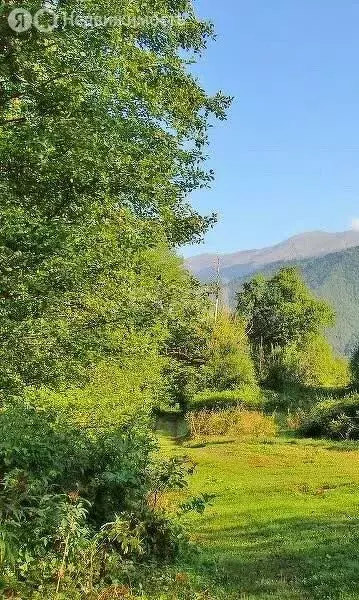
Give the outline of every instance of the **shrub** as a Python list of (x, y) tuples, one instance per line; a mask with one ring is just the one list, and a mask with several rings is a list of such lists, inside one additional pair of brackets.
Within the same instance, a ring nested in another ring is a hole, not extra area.
[(318, 402), (318, 394), (322, 393), (322, 389), (309, 388), (298, 385), (285, 385), (281, 392), (269, 390), (265, 390), (264, 394), (266, 399), (265, 403), (266, 411), (272, 412), (277, 411), (284, 413), (288, 412), (292, 413), (298, 410), (309, 410), (312, 406)]
[(15, 405), (0, 412), (0, 570), (0, 592), (7, 597), (31, 598), (35, 590), (49, 588), (48, 599), (60, 588), (64, 598), (88, 597), (84, 591), (119, 577), (124, 561), (162, 561), (174, 558), (185, 542), (185, 536), (177, 523), (172, 521), (164, 511), (151, 505), (150, 498), (165, 490), (182, 488), (186, 486), (185, 476), (193, 470), (193, 465), (181, 458), (156, 462), (151, 458), (155, 446), (146, 418), (137, 413), (136, 419), (107, 432), (80, 429), (63, 421), (63, 416)]
[(238, 316), (223, 312), (219, 315), (213, 330), (209, 345), (209, 355), (203, 370), (206, 383), (206, 387), (219, 390), (235, 389), (243, 385), (255, 385), (256, 379), (254, 364), (251, 356), (249, 343), (246, 331), (246, 321)]
[(265, 362), (265, 384), (272, 389), (284, 391), (289, 387), (305, 388), (306, 387), (326, 389), (335, 388), (347, 388), (351, 380), (349, 365), (347, 359), (336, 355), (333, 349), (323, 335), (313, 335), (282, 348), (278, 347), (273, 347)]
[(45, 387), (39, 388), (27, 388), (24, 394), (24, 399), (26, 403), (39, 409), (43, 412), (61, 414), (64, 422), (71, 423), (77, 428), (107, 431), (115, 429), (136, 418), (136, 414), (144, 415), (150, 412), (154, 402), (155, 394), (155, 388), (160, 390), (161, 384), (160, 368), (162, 364), (148, 352), (147, 360), (140, 360), (135, 356), (129, 359), (120, 366), (115, 363), (102, 363), (93, 370), (90, 379), (84, 387), (68, 387), (64, 390), (52, 390)]
[(306, 417), (306, 413), (301, 409), (298, 409), (293, 412), (289, 412), (286, 419), (286, 424), (289, 430), (292, 431), (297, 431), (302, 428), (304, 422)]
[(195, 395), (189, 409), (193, 411), (206, 409), (211, 410), (237, 406), (239, 405), (244, 408), (260, 408), (263, 404), (263, 394), (259, 387), (252, 385), (245, 385), (237, 389), (231, 390), (217, 391), (207, 390), (200, 392)]
[(334, 439), (359, 439), (359, 393), (353, 393), (342, 398), (321, 400), (304, 416), (301, 424), (298, 430), (304, 435), (328, 437)]
[(282, 362), (282, 376), (284, 380), (290, 383), (315, 387), (344, 387), (349, 385), (350, 381), (350, 375), (349, 364), (347, 360), (336, 355), (332, 347), (323, 335), (310, 336), (299, 344), (292, 344), (283, 351)]
[(189, 413), (186, 418), (190, 428), (192, 438), (199, 438), (209, 436), (233, 436), (237, 438), (262, 438), (273, 437), (277, 435), (278, 431), (274, 418), (257, 411), (248, 411), (236, 406), (236, 408), (218, 411), (210, 410), (205, 410)]

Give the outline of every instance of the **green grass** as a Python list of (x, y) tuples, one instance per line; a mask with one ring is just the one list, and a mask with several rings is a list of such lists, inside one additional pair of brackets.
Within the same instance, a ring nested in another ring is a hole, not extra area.
[(211, 559), (214, 566), (206, 568), (199, 563), (198, 570), (202, 569), (205, 583), (212, 591), (212, 596), (253, 600), (298, 600), (346, 600), (359, 599), (359, 452), (354, 445), (341, 446), (334, 443), (309, 440), (277, 439), (270, 443), (213, 443), (201, 448), (184, 448), (170, 444), (167, 437), (164, 452), (188, 454), (199, 465), (190, 485), (190, 495), (196, 495), (204, 492), (216, 494), (216, 499), (203, 516), (193, 516), (187, 523), (193, 537)]

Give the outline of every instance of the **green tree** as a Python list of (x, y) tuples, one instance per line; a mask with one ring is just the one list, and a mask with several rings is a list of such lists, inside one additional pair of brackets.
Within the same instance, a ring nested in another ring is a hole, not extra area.
[(14, 552), (0, 566), (4, 592), (28, 598), (36, 588), (44, 596), (79, 597), (85, 588), (95, 597), (113, 581), (119, 581), (125, 560), (163, 561), (174, 555), (183, 542), (182, 532), (149, 502), (161, 492), (155, 484), (161, 480), (167, 488), (185, 486), (181, 459), (174, 459), (168, 467), (153, 463), (154, 446), (148, 422), (148, 410), (166, 387), (167, 348), (174, 344), (176, 320), (183, 320), (181, 346), (193, 353), (195, 345), (190, 335), (197, 312), (182, 314), (181, 299), (197, 295), (197, 287), (174, 252), (178, 245), (200, 239), (215, 219), (197, 214), (186, 201), (190, 192), (211, 182), (213, 175), (204, 168), (208, 127), (213, 117), (224, 118), (228, 100), (220, 94), (209, 98), (188, 67), (214, 33), (211, 25), (196, 19), (191, 0), (96, 0), (24, 1), (20, 6), (32, 13), (43, 7), (102, 17), (114, 15), (124, 21), (122, 27), (71, 27), (60, 20), (49, 36), (34, 28), (19, 34), (10, 29), (7, 18), (15, 3), (2, 3), (0, 20), (0, 388), (5, 398), (0, 411), (0, 458), (2, 478), (0, 547), (14, 540)]
[(165, 373), (167, 382), (167, 400), (172, 404), (178, 404), (184, 411), (197, 391), (203, 388), (204, 366), (209, 356), (209, 341), (211, 337), (213, 328), (213, 317), (211, 313), (211, 303), (206, 289), (202, 286), (187, 273), (183, 272), (184, 276), (182, 281), (181, 292), (176, 305), (171, 312), (168, 322), (168, 334), (163, 349), (163, 354), (166, 361)]
[(301, 341), (309, 335), (313, 335), (334, 324), (334, 312), (326, 302), (315, 297), (306, 285), (297, 269), (293, 268), (283, 268), (271, 278), (266, 280), (263, 276), (258, 276), (243, 286), (237, 297), (237, 312), (247, 320), (247, 332), (253, 348), (258, 352), (262, 350), (267, 355), (274, 348), (283, 348), (295, 342)]
[(179, 404), (184, 411), (196, 392), (208, 389), (221, 391), (239, 388), (243, 385), (251, 385), (256, 383), (256, 377), (244, 320), (223, 310), (214, 324), (213, 306), (209, 299), (209, 292), (198, 284), (194, 287), (184, 286), (177, 312), (174, 319), (170, 321), (169, 335), (165, 345), (165, 356), (167, 363), (168, 388), (171, 402)]
[(352, 380), (355, 386), (358, 387), (359, 385), (359, 347), (358, 347), (355, 352), (354, 352), (350, 362)]
[(220, 391), (228, 389), (234, 389), (246, 384), (255, 384), (256, 380), (255, 371), (252, 359), (244, 320), (237, 316), (222, 312), (219, 316), (209, 340), (209, 349), (207, 362), (204, 368), (205, 378), (205, 387)]
[[(170, 247), (199, 239), (214, 220), (195, 213), (186, 200), (189, 192), (210, 182), (213, 174), (203, 169), (208, 125), (213, 115), (223, 119), (229, 100), (221, 95), (209, 97), (188, 70), (188, 61), (205, 48), (207, 39), (213, 35), (213, 26), (196, 18), (190, 0), (178, 2), (129, 0), (112, 2), (85, 0), (80, 3), (66, 0), (46, 6), (83, 15), (120, 16), (127, 25), (120, 27), (69, 27), (60, 22), (50, 36), (33, 29), (20, 34), (11, 31), (6, 19), (14, 4), (3, 4), (0, 22), (0, 334), (0, 388), (6, 393), (18, 393), (25, 386), (64, 386), (84, 381), (93, 367), (102, 360), (123, 362), (127, 356), (142, 356), (150, 348), (159, 353), (165, 337), (167, 317), (171, 314), (171, 301), (181, 285), (181, 275), (176, 282), (159, 272), (163, 259), (172, 262)], [(21, 4), (33, 13), (43, 3), (35, 1)], [(166, 17), (171, 25), (157, 24), (146, 16)]]

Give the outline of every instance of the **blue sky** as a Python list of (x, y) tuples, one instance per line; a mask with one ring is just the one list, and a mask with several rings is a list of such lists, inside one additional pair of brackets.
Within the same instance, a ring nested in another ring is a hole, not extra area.
[(201, 16), (210, 18), (216, 25), (217, 41), (212, 43), (196, 69), (199, 78), (210, 94), (219, 89), (236, 97), (226, 122), (217, 124), (211, 132), (210, 165), (216, 172), (216, 180), (211, 189), (193, 194), (192, 203), (203, 213), (218, 212), (220, 221), (206, 237), (205, 245), (184, 249), (186, 255), (204, 252), (225, 252), (270, 245), (299, 232), (310, 230), (340, 231), (350, 228), (352, 220), (359, 217), (359, 4), (356, 0), (195, 0), (197, 11)]

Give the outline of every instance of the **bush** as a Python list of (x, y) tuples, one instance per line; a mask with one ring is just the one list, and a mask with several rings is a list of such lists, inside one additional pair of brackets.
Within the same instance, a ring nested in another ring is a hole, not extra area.
[(301, 424), (299, 426), (299, 430), (303, 435), (328, 437), (334, 439), (359, 439), (359, 393), (353, 393), (342, 398), (321, 400), (307, 413), (303, 416)]
[(273, 348), (265, 363), (265, 384), (272, 389), (283, 391), (289, 388), (303, 388), (307, 387), (322, 389), (347, 388), (350, 384), (351, 378), (349, 366), (347, 359), (337, 356), (333, 349), (323, 335), (316, 335), (291, 344), (283, 348), (277, 347)]
[(235, 389), (245, 385), (256, 385), (256, 378), (254, 364), (251, 355), (250, 348), (246, 331), (246, 322), (238, 316), (223, 312), (219, 315), (213, 330), (209, 343), (209, 355), (203, 369), (205, 384), (207, 388), (220, 390)]
[(128, 422), (134, 421), (137, 413), (145, 417), (146, 412), (150, 413), (155, 401), (156, 392), (161, 388), (161, 362), (149, 352), (145, 361), (134, 356), (122, 362), (121, 367), (115, 362), (102, 363), (93, 370), (90, 380), (82, 388), (74, 387), (68, 387), (64, 390), (52, 390), (45, 387), (37, 388), (28, 387), (24, 394), (24, 401), (28, 404), (39, 409), (43, 412), (61, 414), (64, 422), (71, 423), (75, 428), (102, 431), (114, 430)]
[(206, 409), (211, 410), (237, 406), (239, 405), (244, 408), (260, 408), (263, 404), (263, 394), (259, 387), (250, 385), (245, 385), (240, 388), (232, 390), (217, 391), (207, 390), (200, 392), (195, 395), (189, 409), (193, 411)]
[(180, 458), (156, 462), (151, 458), (155, 446), (146, 418), (137, 413), (136, 419), (107, 432), (95, 433), (93, 429), (84, 430), (64, 422), (61, 415), (15, 405), (0, 412), (0, 554), (0, 592), (6, 597), (32, 598), (36, 590), (50, 590), (40, 597), (52, 598), (57, 588), (68, 598), (86, 597), (89, 590), (119, 577), (124, 561), (140, 562), (172, 559), (183, 545), (185, 538), (180, 527), (167, 516), (165, 512), (150, 502), (150, 498), (170, 489), (182, 488), (186, 486), (185, 476), (193, 470), (193, 465)]
[(197, 412), (188, 413), (186, 418), (189, 425), (192, 438), (199, 438), (209, 436), (233, 436), (237, 438), (262, 438), (273, 437), (277, 435), (278, 429), (273, 417), (267, 416), (260, 412), (243, 410), (242, 408), (237, 407), (233, 409), (216, 411), (204, 410)]
[(349, 364), (347, 360), (336, 355), (332, 347), (322, 334), (309, 337), (297, 345), (293, 344), (288, 347), (283, 351), (282, 362), (282, 377), (289, 383), (315, 387), (327, 387), (331, 388), (348, 386), (351, 378), (350, 373)]

